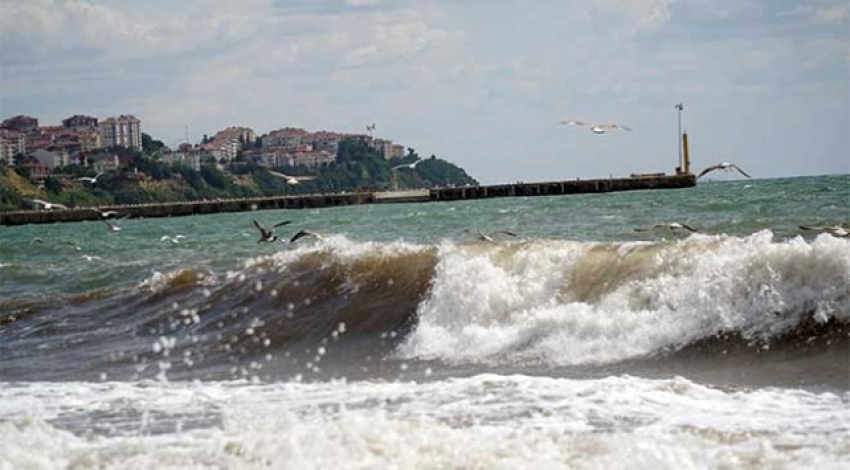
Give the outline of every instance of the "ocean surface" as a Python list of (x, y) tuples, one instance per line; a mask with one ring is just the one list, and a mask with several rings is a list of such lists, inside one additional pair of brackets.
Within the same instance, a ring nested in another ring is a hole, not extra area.
[[(0, 469), (35, 468), (463, 468), (467, 469), (654, 468), (850, 468), (850, 239), (799, 229), (799, 225), (850, 224), (850, 175), (702, 182), (692, 189), (252, 212), (174, 218), (122, 220), (116, 233), (100, 222), (0, 227)], [(303, 228), (322, 234), (292, 243), (258, 244), (253, 219), (267, 225), (290, 220), (275, 232), (285, 239)], [(674, 220), (698, 228), (697, 233), (639, 229)], [(466, 230), (515, 232), (480, 241)]]

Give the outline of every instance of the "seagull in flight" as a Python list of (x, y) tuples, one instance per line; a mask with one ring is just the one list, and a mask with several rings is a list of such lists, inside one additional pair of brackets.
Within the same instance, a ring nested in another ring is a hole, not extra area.
[(38, 199), (30, 199), (29, 202), (36, 205), (41, 206), (44, 210), (61, 209), (68, 209), (68, 207), (64, 205), (56, 203), (52, 203)]
[(289, 243), (294, 243), (298, 240), (305, 237), (310, 237), (323, 238), (320, 234), (304, 229), (306, 230), (301, 230), (294, 235), (290, 238)]
[(118, 223), (118, 221), (122, 221), (130, 216), (130, 214), (127, 214), (117, 221), (115, 222), (111, 222), (107, 220), (101, 220), (108, 226), (108, 230), (111, 232), (117, 232), (121, 230), (122, 229)]
[(726, 162), (722, 162), (715, 165), (708, 167), (701, 171), (697, 177), (697, 179), (712, 171), (719, 170), (723, 170), (728, 172), (732, 170), (736, 170), (743, 175), (751, 179), (751, 176), (745, 172), (739, 167), (732, 163)]
[(285, 179), (287, 184), (294, 185), (300, 184), (300, 180), (296, 177), (277, 172), (271, 171), (269, 171), (269, 173), (275, 176)]
[(697, 232), (697, 229), (689, 225), (677, 222), (671, 222), (669, 223), (660, 223), (648, 228), (635, 228), (634, 230), (638, 232), (653, 230), (658, 229), (667, 229), (672, 231), (681, 230), (686, 230), (692, 232)]
[(597, 134), (604, 134), (609, 131), (622, 130), (629, 131), (633, 130), (628, 127), (614, 123), (592, 124), (573, 119), (572, 120), (562, 121), (559, 123), (564, 125), (573, 126), (588, 127), (593, 132)]
[(414, 169), (416, 165), (417, 165), (424, 160), (421, 159), (420, 160), (416, 160), (415, 162), (405, 164), (401, 164), (391, 168), (394, 171), (401, 168), (407, 168)]
[(850, 237), (850, 229), (845, 228), (839, 225), (831, 225), (827, 226), (799, 226), (799, 228), (805, 230), (818, 231), (831, 234), (837, 237), (847, 238)]
[(255, 220), (253, 220), (253, 223), (260, 232), (260, 237), (257, 242), (258, 243), (266, 242), (267, 243), (272, 243), (281, 239), (274, 234), (274, 229), (277, 227), (289, 224), (292, 221), (284, 221), (276, 224), (269, 228), (266, 227)]
[(111, 210), (103, 211), (97, 210), (99, 209), (91, 209), (99, 213), (102, 218), (105, 219), (112, 217), (118, 217), (116, 216), (122, 215), (117, 211)]
[(97, 173), (94, 177), (81, 177), (77, 178), (77, 180), (84, 181), (86, 181), (92, 184), (96, 183), (98, 178), (103, 175), (103, 171)]
[(497, 235), (504, 235), (514, 237), (518, 236), (514, 232), (507, 230), (500, 230), (492, 232), (486, 234), (479, 230), (467, 229), (463, 232), (473, 234), (479, 240), (489, 242), (494, 242)]

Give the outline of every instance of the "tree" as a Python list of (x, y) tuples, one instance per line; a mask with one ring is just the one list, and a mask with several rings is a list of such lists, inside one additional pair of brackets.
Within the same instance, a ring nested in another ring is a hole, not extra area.
[(142, 141), (142, 148), (143, 152), (147, 154), (151, 154), (159, 151), (166, 146), (162, 141), (155, 140), (149, 135), (145, 133), (141, 133)]

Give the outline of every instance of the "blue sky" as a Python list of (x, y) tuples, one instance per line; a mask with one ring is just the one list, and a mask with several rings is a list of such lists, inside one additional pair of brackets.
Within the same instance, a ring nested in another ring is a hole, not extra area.
[[(56, 124), (76, 113), (100, 118), (131, 113), (142, 120), (143, 131), (169, 144), (182, 140), (187, 126), (191, 142), (230, 125), (249, 126), (260, 134), (286, 126), (364, 133), (366, 124), (376, 122), (375, 136), (393, 139), (427, 157), (433, 154), (457, 164), (484, 183), (620, 176), (636, 172), (672, 172), (678, 161), (676, 102), (684, 102), (683, 123), (689, 134), (694, 171), (721, 161), (733, 161), (757, 178), (850, 172), (850, 132), (848, 74), (850, 67), (850, 0), (539, 0), (524, 2), (497, 0), (189, 0), (178, 2), (159, 0), (0, 0), (0, 119), (20, 114), (36, 116), (43, 125)], [(557, 123), (572, 118), (595, 122), (618, 122), (634, 130), (601, 135)], [(717, 179), (737, 176), (713, 173)]]

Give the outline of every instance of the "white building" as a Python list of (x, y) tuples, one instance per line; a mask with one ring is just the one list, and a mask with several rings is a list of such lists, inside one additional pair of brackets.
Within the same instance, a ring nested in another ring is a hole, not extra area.
[(108, 118), (102, 121), (98, 125), (98, 130), (101, 136), (102, 143), (103, 147), (120, 146), (141, 150), (142, 146), (140, 120), (131, 115), (122, 115), (117, 118)]
[(178, 151), (165, 153), (161, 156), (161, 161), (166, 164), (181, 163), (191, 169), (196, 171), (200, 171), (202, 158), (200, 151)]
[(25, 134), (20, 132), (2, 129), (0, 129), (0, 161), (6, 162), (10, 166), (14, 164), (14, 158), (16, 155), (25, 153), (26, 149), (26, 139)]

